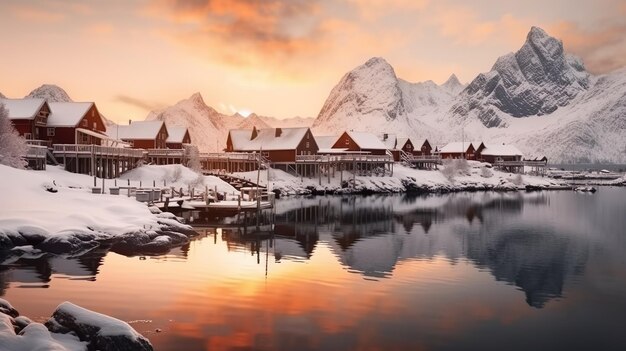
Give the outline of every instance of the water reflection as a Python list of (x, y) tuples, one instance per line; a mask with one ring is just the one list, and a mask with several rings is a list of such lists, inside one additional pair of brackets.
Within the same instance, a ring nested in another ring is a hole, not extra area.
[[(481, 269), (487, 269), (497, 281), (504, 281), (524, 291), (527, 304), (541, 309), (551, 298), (562, 297), (564, 286), (569, 279), (583, 273), (589, 254), (589, 242), (583, 238), (563, 230), (558, 225), (546, 224), (539, 214), (551, 206), (547, 193), (460, 193), (454, 194), (419, 196), (411, 195), (338, 196), (289, 198), (279, 201), (274, 214), (264, 215), (258, 222), (252, 217), (245, 219), (246, 226), (232, 225), (233, 219), (221, 219), (217, 225), (195, 240), (202, 240), (207, 235), (213, 239), (215, 245), (224, 244), (232, 252), (248, 251), (258, 264), (265, 263), (267, 275), (268, 257), (278, 263), (285, 260), (310, 261), (321, 243), (326, 246), (345, 270), (362, 275), (366, 279), (391, 279), (397, 266), (403, 262), (417, 259), (432, 260), (437, 257), (445, 257), (452, 265), (465, 258)], [(69, 258), (47, 255), (37, 258), (22, 258), (12, 263), (0, 265), (0, 296), (12, 284), (17, 287), (48, 287), (52, 277), (95, 281), (108, 249), (102, 248), (82, 256)], [(191, 243), (154, 258), (160, 260), (187, 260)], [(196, 222), (210, 223), (213, 219), (197, 217)]]

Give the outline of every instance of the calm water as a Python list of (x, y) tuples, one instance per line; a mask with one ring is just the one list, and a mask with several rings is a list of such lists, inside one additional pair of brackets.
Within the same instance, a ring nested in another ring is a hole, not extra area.
[(201, 229), (202, 236), (162, 257), (125, 257), (114, 253), (94, 252), (79, 258), (50, 257), (32, 260), (24, 259), (0, 268), (0, 295), (12, 302), (22, 314), (44, 321), (61, 301), (67, 300), (130, 322), (160, 350), (458, 350), (462, 349), (521, 350), (624, 350), (626, 336), (626, 188), (602, 188), (594, 196), (567, 191), (511, 194), (478, 193), (415, 197), (406, 196), (330, 197), (298, 198), (279, 201), (276, 216), (275, 237), (244, 235), (236, 229)]

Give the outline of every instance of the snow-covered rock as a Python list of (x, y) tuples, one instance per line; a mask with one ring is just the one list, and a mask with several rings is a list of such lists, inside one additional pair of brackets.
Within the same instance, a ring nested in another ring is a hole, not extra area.
[(69, 302), (65, 302), (59, 305), (46, 325), (51, 331), (61, 333), (66, 330), (73, 332), (83, 341), (87, 341), (90, 349), (109, 351), (129, 351), (154, 350), (148, 339), (138, 333), (127, 323), (117, 319), (95, 312), (86, 309)]
[(73, 102), (65, 90), (60, 87), (56, 85), (50, 84), (43, 84), (43, 85), (35, 89), (28, 94), (25, 98), (42, 98), (47, 99), (48, 102)]
[(129, 325), (121, 320), (82, 308), (69, 302), (65, 302), (59, 305), (53, 315), (45, 324), (37, 323), (26, 317), (19, 314), (8, 301), (0, 298), (0, 350), (7, 351), (40, 350), (52, 351), (115, 350), (153, 350), (152, 346), (148, 340), (137, 332)]

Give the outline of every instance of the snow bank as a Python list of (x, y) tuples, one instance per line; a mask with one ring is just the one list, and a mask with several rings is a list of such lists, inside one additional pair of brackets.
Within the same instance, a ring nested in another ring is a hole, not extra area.
[[(396, 164), (394, 168), (393, 176), (358, 176), (344, 170), (342, 178), (339, 171), (329, 180), (327, 176), (311, 178), (303, 177), (297, 177), (281, 170), (273, 169), (269, 170), (269, 188), (284, 195), (290, 195), (320, 193), (330, 193), (341, 194), (374, 192), (379, 193), (418, 192), (446, 192), (471, 190), (489, 190), (508, 191), (524, 189), (528, 187), (544, 189), (562, 188), (563, 184), (552, 179), (527, 175), (521, 175), (508, 173), (490, 169), (486, 169), (485, 164), (473, 161), (467, 161), (467, 169), (450, 172), (446, 172), (445, 166), (440, 166), (440, 170), (419, 170)], [(237, 176), (256, 181), (258, 172), (236, 172)], [(268, 171), (261, 171), (260, 183), (264, 185), (268, 184)]]
[[(65, 253), (74, 254), (87, 251), (98, 246), (100, 242), (142, 233), (155, 239), (161, 230), (189, 233), (191, 228), (165, 216), (153, 215), (145, 204), (124, 196), (92, 194), (87, 186), (94, 180), (88, 176), (72, 174), (51, 166), (51, 172), (40, 172), (20, 170), (0, 165), (0, 193), (4, 197), (0, 204), (0, 251), (11, 250), (24, 252), (38, 250), (60, 254)], [(81, 189), (76, 186), (86, 186)]]
[(128, 324), (120, 320), (82, 308), (69, 302), (65, 302), (58, 306), (52, 317), (44, 324), (32, 322), (29, 318), (22, 316), (12, 307), (8, 301), (0, 299), (0, 348), (4, 351), (39, 350), (67, 351), (98, 350), (108, 351), (117, 350), (153, 350), (152, 346), (148, 340), (137, 332)]

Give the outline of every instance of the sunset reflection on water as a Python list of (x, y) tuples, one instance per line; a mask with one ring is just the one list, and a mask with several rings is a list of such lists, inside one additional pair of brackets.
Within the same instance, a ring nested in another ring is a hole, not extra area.
[[(612, 212), (581, 216), (579, 211), (571, 212), (572, 203), (579, 199), (572, 193), (534, 194), (472, 194), (409, 198), (402, 196), (370, 197), (327, 197), (288, 199), (277, 210), (274, 236), (243, 235), (235, 229), (198, 228), (201, 236), (165, 255), (153, 257), (128, 257), (102, 251), (78, 258), (20, 260), (0, 270), (2, 293), (22, 314), (43, 320), (64, 300), (128, 321), (151, 341), (157, 350), (416, 350), (477, 348), (498, 345), (521, 350), (546, 344), (556, 348), (594, 344), (601, 336), (608, 347), (623, 338), (610, 326), (624, 318), (614, 307), (625, 305), (625, 269), (619, 258), (626, 250), (623, 239), (613, 233), (623, 222), (598, 226)], [(599, 193), (596, 201), (614, 201), (620, 197)], [(625, 209), (623, 205), (603, 207), (610, 212)], [(565, 341), (556, 336), (563, 333), (573, 336)], [(587, 331), (586, 338), (575, 337), (582, 329)], [(608, 284), (611, 289), (597, 289), (598, 284)], [(600, 312), (603, 316), (602, 322), (593, 317)], [(576, 210), (588, 205), (576, 203)]]

